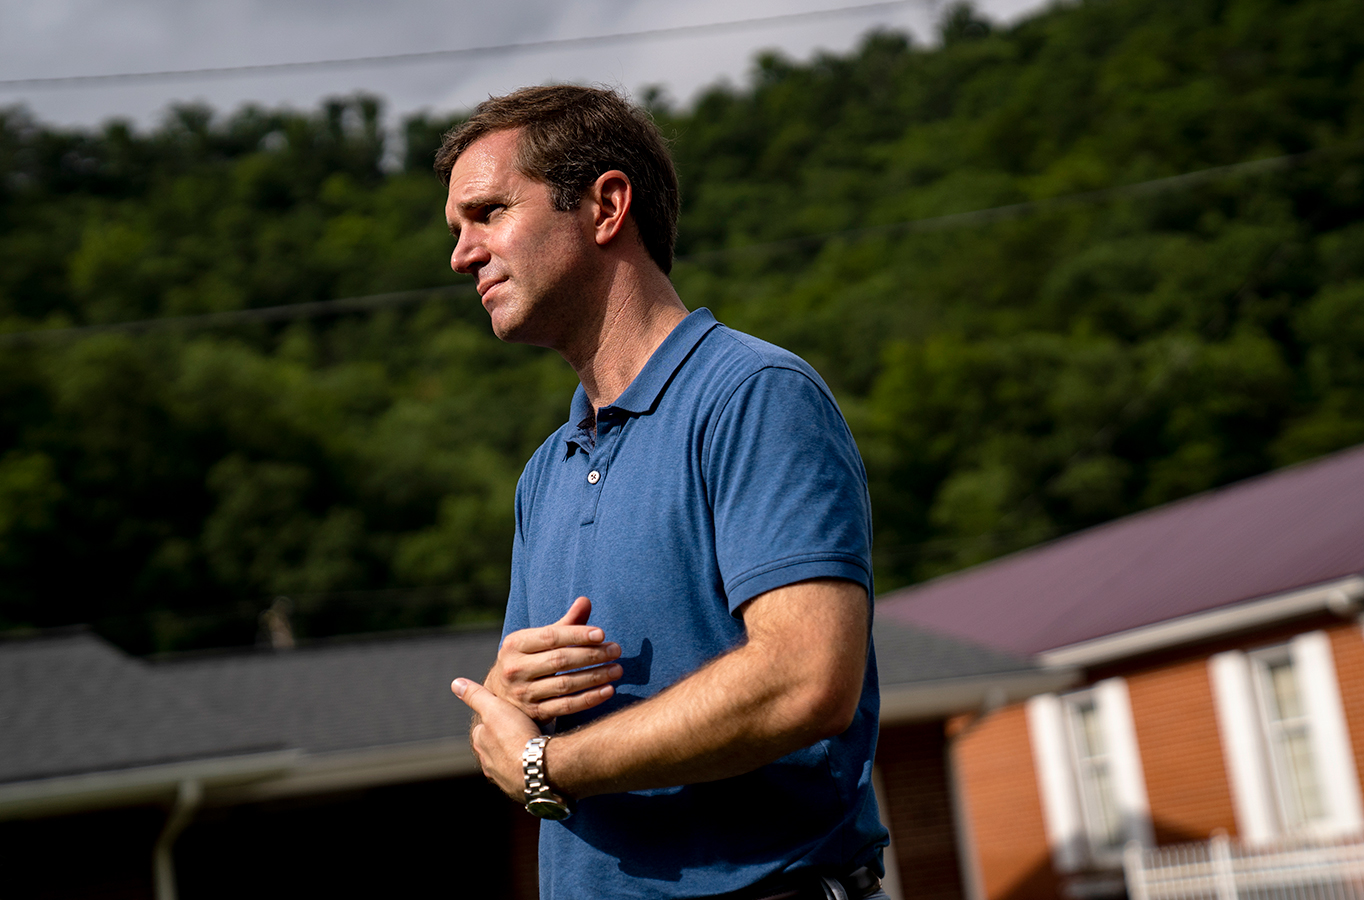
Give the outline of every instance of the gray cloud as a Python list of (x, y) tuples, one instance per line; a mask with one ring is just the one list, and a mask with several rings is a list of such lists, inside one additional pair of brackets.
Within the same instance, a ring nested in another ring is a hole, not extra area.
[[(628, 0), (520, 0), (498, 3), (429, 0), (119, 0), (0, 0), (0, 79), (10, 79), (277, 63), (494, 45), (698, 24), (854, 5), (857, 0), (695, 0), (684, 4)], [(528, 84), (556, 81), (607, 83), (635, 92), (646, 85), (661, 85), (679, 102), (719, 79), (742, 82), (757, 50), (772, 47), (800, 60), (819, 50), (845, 51), (873, 26), (909, 30), (926, 40), (937, 14), (934, 0), (888, 10), (801, 23), (773, 23), (759, 30), (404, 64), (131, 84), (0, 88), (0, 106), (23, 104), (45, 122), (88, 126), (116, 117), (150, 125), (173, 103), (202, 101), (227, 111), (248, 102), (309, 108), (327, 96), (363, 91), (385, 96), (391, 114), (465, 109), (487, 96)], [(1041, 6), (1041, 0), (985, 0), (977, 5), (994, 18), (1011, 19)]]

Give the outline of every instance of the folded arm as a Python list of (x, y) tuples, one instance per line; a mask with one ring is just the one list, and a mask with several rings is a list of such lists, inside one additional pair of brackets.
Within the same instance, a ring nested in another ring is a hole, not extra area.
[[(571, 732), (554, 737), (547, 748), (546, 762), (553, 787), (578, 800), (592, 795), (717, 780), (751, 771), (795, 750), (844, 731), (850, 725), (860, 700), (868, 640), (869, 606), (866, 591), (856, 583), (835, 579), (812, 579), (764, 593), (739, 609), (747, 633), (745, 642), (659, 694)], [(541, 729), (522, 709), (483, 687), (458, 678), (453, 689), (480, 716), (470, 738), (485, 773), (509, 795), (519, 799), (522, 787), (520, 755), (526, 741)]]

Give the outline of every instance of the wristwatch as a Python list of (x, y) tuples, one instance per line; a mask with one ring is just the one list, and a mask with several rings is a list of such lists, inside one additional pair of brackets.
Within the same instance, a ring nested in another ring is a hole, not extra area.
[(538, 736), (528, 740), (522, 755), (525, 804), (527, 811), (538, 817), (555, 820), (564, 820), (574, 813), (571, 801), (557, 794), (549, 787), (544, 758), (544, 752), (550, 736)]

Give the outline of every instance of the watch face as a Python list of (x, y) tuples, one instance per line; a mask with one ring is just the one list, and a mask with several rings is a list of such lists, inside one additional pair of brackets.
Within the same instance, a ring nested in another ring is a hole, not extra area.
[(544, 796), (531, 799), (526, 805), (527, 810), (532, 814), (538, 817), (555, 820), (562, 820), (568, 818), (571, 813), (568, 807), (562, 801)]

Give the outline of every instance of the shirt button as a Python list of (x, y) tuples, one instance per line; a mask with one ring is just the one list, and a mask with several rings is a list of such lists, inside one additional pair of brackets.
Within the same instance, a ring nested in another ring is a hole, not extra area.
[(598, 483), (601, 477), (600, 472), (596, 470), (594, 470), (588, 473), (587, 479), (589, 483), (594, 485)]

